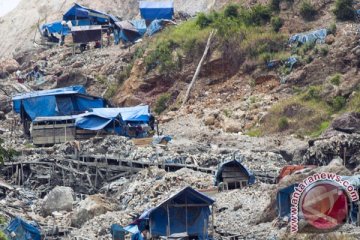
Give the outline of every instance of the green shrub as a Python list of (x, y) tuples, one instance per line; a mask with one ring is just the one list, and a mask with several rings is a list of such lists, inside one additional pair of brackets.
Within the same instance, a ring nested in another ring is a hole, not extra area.
[(6, 161), (11, 161), (14, 156), (18, 156), (19, 154), (18, 152), (13, 149), (6, 149), (1, 145), (5, 142), (4, 141), (3, 139), (0, 139), (0, 165)]
[(270, 3), (270, 7), (272, 11), (280, 11), (280, 6), (281, 0), (271, 0)]
[(147, 72), (159, 66), (160, 73), (169, 73), (173, 70), (180, 66), (178, 61), (174, 61), (173, 56), (173, 51), (176, 47), (176, 44), (171, 40), (165, 40), (167, 41), (162, 41), (157, 44), (155, 50), (151, 51), (149, 55), (145, 58), (145, 63), (147, 67)]
[(253, 128), (246, 132), (246, 136), (247, 135), (251, 137), (260, 137), (262, 134), (261, 130), (257, 128)]
[(282, 131), (288, 128), (289, 127), (289, 123), (287, 118), (285, 117), (281, 117), (278, 122), (278, 127), (279, 131)]
[(318, 128), (319, 129), (317, 129), (309, 135), (313, 138), (319, 137), (330, 125), (330, 121), (325, 121), (323, 122), (322, 122)]
[(271, 17), (271, 12), (270, 7), (259, 4), (257, 4), (249, 10), (245, 10), (244, 8), (241, 13), (241, 14), (246, 25), (256, 25), (258, 26), (266, 23), (270, 21)]
[(283, 25), (283, 21), (280, 17), (276, 16), (274, 17), (272, 17), (271, 20), (272, 29), (276, 32), (278, 32), (281, 28)]
[(171, 95), (169, 93), (165, 93), (161, 95), (160, 95), (156, 102), (154, 111), (159, 115), (160, 114), (167, 109), (169, 101), (170, 101)]
[(355, 18), (355, 9), (353, 6), (353, 0), (336, 0), (335, 4), (334, 13), (337, 19), (340, 20), (344, 21), (349, 20), (354, 20)]
[(311, 100), (318, 100), (320, 97), (320, 91), (319, 87), (311, 86), (309, 88), (303, 97), (303, 99), (308, 101)]
[(332, 23), (327, 29), (328, 34), (332, 34), (335, 35), (337, 30), (337, 28), (336, 23)]
[(338, 86), (340, 85), (341, 75), (339, 74), (334, 74), (336, 75), (332, 76), (330, 80), (331, 84)]
[(309, 21), (313, 20), (315, 16), (317, 13), (317, 11), (311, 3), (307, 1), (303, 1), (301, 4), (300, 9), (300, 14), (305, 20)]
[(335, 96), (337, 97), (333, 98), (330, 104), (332, 108), (335, 112), (337, 112), (341, 110), (345, 107), (346, 103), (346, 99), (344, 97), (340, 96)]
[(5, 234), (4, 232), (0, 231), (0, 240), (8, 240), (8, 239)]
[(224, 11), (224, 16), (230, 18), (238, 18), (239, 16), (239, 6), (234, 4), (231, 4), (227, 6)]
[(202, 13), (201, 13), (197, 16), (196, 21), (196, 25), (197, 25), (202, 29), (203, 29), (209, 26), (212, 22), (212, 21), (206, 14)]
[(328, 47), (322, 47), (320, 50), (320, 54), (323, 56), (327, 56), (327, 55), (329, 51)]

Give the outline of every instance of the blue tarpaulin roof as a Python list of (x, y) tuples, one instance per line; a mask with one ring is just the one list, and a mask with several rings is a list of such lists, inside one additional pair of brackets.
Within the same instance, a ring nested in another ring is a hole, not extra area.
[[(20, 218), (16, 217), (18, 218), (13, 219), (5, 230), (10, 239), (17, 240), (41, 240), (41, 234), (38, 228), (33, 225), (26, 222)], [(15, 237), (10, 237), (10, 235), (13, 231), (16, 235)]]
[(80, 128), (84, 129), (93, 130), (98, 130), (103, 129), (111, 123), (115, 118), (124, 122), (149, 122), (150, 114), (148, 105), (144, 105), (146, 106), (142, 106), (119, 108), (96, 108), (92, 109), (87, 113), (76, 119), (75, 125)]
[(294, 188), (298, 186), (298, 184), (294, 184), (292, 185), (279, 190), (277, 194), (276, 200), (277, 204), (278, 216), (281, 217), (289, 216), (290, 215), (291, 201), (291, 196), (294, 191)]
[[(169, 209), (170, 227), (170, 234), (187, 232), (190, 235), (195, 235), (199, 237), (199, 239), (207, 239), (208, 220), (210, 212), (209, 206), (215, 202), (214, 200), (190, 187), (185, 187), (177, 193), (173, 195), (155, 207), (148, 210), (143, 213), (137, 221), (145, 221), (151, 219), (151, 232), (153, 236), (166, 236), (168, 223), (168, 214), (167, 209)], [(188, 203), (192, 207), (185, 207)], [(205, 236), (203, 235), (206, 228)]]
[(108, 23), (110, 18), (108, 14), (95, 10), (82, 6), (76, 3), (63, 15), (63, 20), (68, 21), (84, 19), (92, 19), (98, 23)]
[(232, 166), (240, 168), (241, 171), (245, 173), (248, 177), (249, 178), (248, 183), (250, 185), (255, 183), (255, 178), (254, 174), (250, 171), (238, 161), (236, 160), (232, 160), (223, 163), (218, 166), (218, 169), (215, 176), (215, 186), (216, 186), (221, 182), (223, 182), (222, 172), (226, 166)]
[(85, 88), (81, 86), (71, 86), (73, 87), (60, 88), (56, 89), (33, 92), (17, 95), (13, 97), (13, 107), (15, 112), (22, 114), (21, 107), (23, 107), (27, 115), (33, 120), (39, 117), (58, 116), (71, 115), (89, 110), (92, 108), (102, 108), (107, 105), (106, 100), (97, 97), (93, 97), (86, 94)]
[(327, 35), (327, 29), (320, 29), (313, 31), (309, 32), (301, 33), (296, 34), (290, 37), (289, 42), (291, 43), (295, 43), (297, 42), (303, 44), (309, 42), (315, 42), (324, 43)]
[(140, 11), (142, 18), (146, 20), (163, 19), (172, 19), (172, 17), (174, 13), (174, 5), (173, 1), (158, 1), (154, 2), (146, 1), (140, 1), (139, 4)]
[(57, 34), (68, 35), (70, 32), (71, 31), (67, 25), (63, 26), (61, 23), (61, 21), (57, 21), (50, 23), (46, 23), (41, 26), (42, 33), (43, 32), (47, 29), (50, 35), (51, 34)]

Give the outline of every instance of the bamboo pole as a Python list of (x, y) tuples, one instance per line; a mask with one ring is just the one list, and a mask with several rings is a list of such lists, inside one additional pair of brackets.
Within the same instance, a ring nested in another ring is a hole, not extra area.
[(212, 37), (216, 34), (216, 31), (214, 30), (212, 30), (208, 38), (207, 42), (202, 58), (201, 58), (194, 75), (190, 84), (187, 90), (181, 107), (183, 107), (186, 103), (189, 97), (190, 93), (191, 90), (199, 74), (203, 63), (207, 55), (208, 51), (209, 50)]

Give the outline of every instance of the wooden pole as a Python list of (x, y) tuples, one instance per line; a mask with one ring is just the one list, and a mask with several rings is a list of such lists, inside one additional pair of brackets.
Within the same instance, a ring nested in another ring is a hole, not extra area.
[(186, 207), (185, 205), (185, 210), (186, 224), (186, 233), (188, 236), (188, 214), (187, 199), (187, 195), (185, 199), (185, 203)]
[(187, 101), (189, 97), (190, 93), (191, 90), (200, 72), (201, 68), (201, 67), (205, 59), (207, 54), (210, 47), (211, 40), (214, 35), (215, 35), (216, 31), (214, 30), (213, 29), (210, 33), (209, 38), (208, 36), (207, 44), (204, 51), (202, 58), (201, 58), (194, 75), (190, 84), (187, 90), (181, 107), (183, 107)]
[(170, 217), (169, 210), (169, 206), (167, 203), (167, 212), (168, 224), (167, 233), (167, 237), (169, 237), (171, 233), (170, 224)]
[(212, 210), (211, 208), (212, 212), (212, 231), (211, 229), (212, 235), (212, 239), (213, 239), (215, 234), (214, 221), (215, 220), (214, 217), (215, 207), (216, 206), (212, 205)]

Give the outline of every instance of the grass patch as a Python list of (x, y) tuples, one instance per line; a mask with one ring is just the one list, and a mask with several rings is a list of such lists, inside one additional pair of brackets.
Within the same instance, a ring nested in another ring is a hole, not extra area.
[(262, 134), (261, 130), (258, 128), (253, 128), (246, 132), (246, 136), (247, 135), (251, 137), (260, 137)]
[(300, 14), (305, 20), (310, 21), (314, 20), (315, 16), (317, 15), (317, 11), (314, 7), (310, 2), (306, 0), (307, 1), (303, 1), (300, 6)]
[(159, 115), (164, 111), (166, 110), (169, 104), (169, 103), (171, 96), (169, 93), (165, 93), (161, 95), (160, 95), (156, 102), (154, 112), (158, 114)]
[(353, 0), (336, 0), (334, 9), (333, 11), (337, 19), (342, 21), (353, 20), (355, 19), (355, 9), (353, 5)]
[(95, 78), (99, 83), (103, 84), (107, 84), (107, 78), (103, 75), (96, 75)]
[(257, 4), (248, 10), (238, 5), (230, 4), (222, 11), (216, 12), (214, 11), (207, 14), (201, 13), (194, 19), (185, 22), (179, 25), (166, 28), (153, 39), (145, 55), (145, 63), (148, 72), (157, 69), (160, 73), (169, 74), (175, 71), (181, 70), (184, 62), (188, 62), (197, 61), (202, 54), (210, 31), (216, 29), (217, 33), (212, 42), (212, 51), (217, 50), (223, 54), (224, 64), (233, 64), (235, 69), (241, 65), (245, 60), (249, 59), (261, 62), (264, 56), (273, 57), (277, 54), (284, 53), (286, 49), (287, 36), (276, 32), (282, 27), (282, 20), (277, 17), (273, 17), (271, 26), (268, 25), (272, 16), (271, 6)]
[(287, 118), (285, 117), (280, 117), (279, 121), (278, 122), (278, 127), (279, 131), (281, 131), (286, 130), (289, 126), (289, 122)]
[(330, 79), (330, 83), (336, 86), (339, 86), (341, 82), (341, 76), (340, 74), (337, 74), (333, 75)]
[(283, 25), (283, 21), (280, 17), (276, 16), (275, 16), (271, 18), (271, 22), (272, 28), (275, 32), (279, 32), (279, 31)]
[(224, 115), (228, 118), (231, 118), (232, 114), (232, 111), (228, 109), (224, 109), (223, 111)]
[(320, 136), (330, 125), (330, 121), (327, 120), (327, 121), (322, 122), (319, 126), (317, 130), (316, 130), (310, 134), (310, 137), (315, 138)]

